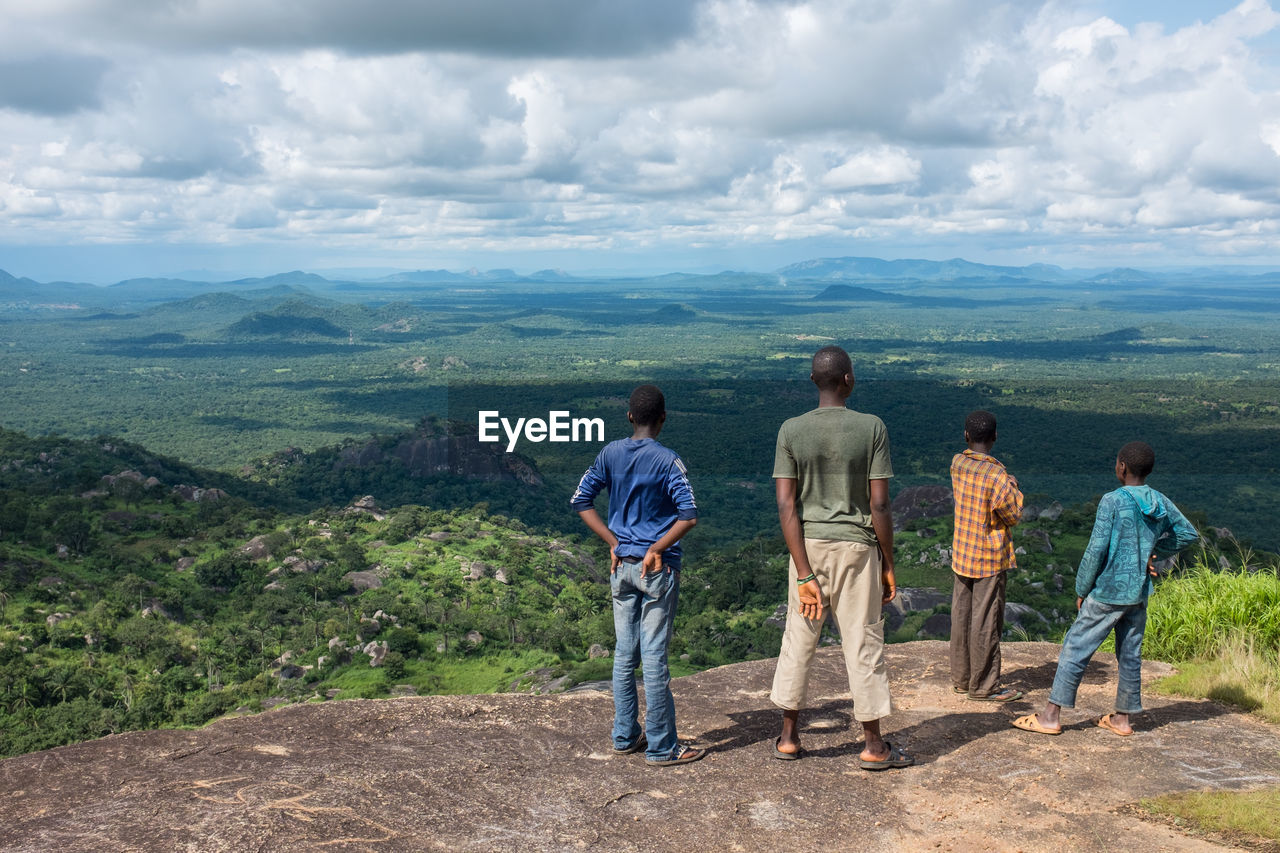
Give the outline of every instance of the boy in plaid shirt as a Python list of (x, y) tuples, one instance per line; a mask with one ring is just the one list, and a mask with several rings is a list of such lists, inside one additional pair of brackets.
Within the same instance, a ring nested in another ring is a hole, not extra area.
[(999, 685), (1001, 666), (1000, 641), (1003, 628), (1007, 571), (1015, 565), (1010, 529), (1020, 521), (1024, 499), (1017, 482), (989, 452), (997, 437), (995, 415), (979, 409), (966, 416), (964, 437), (969, 448), (954, 457), (950, 466), (955, 507), (952, 565), (955, 576), (951, 617), (950, 660), (954, 691), (979, 701), (1009, 702), (1022, 697), (1022, 692)]

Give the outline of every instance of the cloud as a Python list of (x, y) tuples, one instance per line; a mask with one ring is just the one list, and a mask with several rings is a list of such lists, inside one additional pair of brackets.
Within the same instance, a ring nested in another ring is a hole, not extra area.
[(471, 0), (372, 0), (362, 3), (337, 0), (196, 0), (187, 3), (148, 0), (44, 0), (40, 3), (8, 2), (4, 13), (19, 25), (64, 27), (82, 36), (106, 37), (117, 42), (218, 52), (245, 47), (281, 51), (321, 48), (354, 54), (387, 54), (429, 52), (467, 53), (513, 57), (566, 56), (610, 57), (652, 51), (691, 33), (696, 5), (685, 0)]
[(96, 107), (100, 104), (100, 86), (103, 76), (110, 67), (110, 63), (100, 57), (76, 55), (44, 55), (26, 59), (13, 59), (0, 61), (0, 108), (6, 107), (24, 112), (50, 116), (62, 115)]
[(719, 0), (640, 2), (391, 2), (357, 5), (331, 0), (191, 0), (184, 2), (0, 1), (9, 26), (0, 36), (0, 105), (7, 127), (0, 168), (8, 183), (0, 200), (0, 243), (55, 239), (240, 244), (244, 241), (455, 252), (569, 248), (636, 252), (677, 245), (715, 250), (788, 241), (1005, 244), (1037, 251), (1090, 252), (1101, 246), (1144, 252), (1280, 252), (1280, 80), (1262, 40), (1274, 38), (1280, 18), (1263, 0), (1248, 0), (1214, 19), (1167, 30), (1157, 23), (1129, 26), (1069, 4), (990, 3), (985, 0)]

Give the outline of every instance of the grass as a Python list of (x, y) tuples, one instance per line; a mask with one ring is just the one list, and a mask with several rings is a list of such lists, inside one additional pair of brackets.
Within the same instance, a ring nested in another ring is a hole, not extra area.
[(1213, 656), (1178, 663), (1179, 672), (1162, 680), (1155, 685), (1157, 692), (1176, 695), (1209, 698), (1252, 712), (1272, 723), (1280, 724), (1280, 662), (1275, 649), (1262, 649), (1252, 637), (1238, 632), (1224, 641)]
[(1280, 650), (1280, 579), (1274, 569), (1250, 572), (1244, 569), (1215, 571), (1203, 559), (1185, 573), (1159, 583), (1149, 602), (1143, 657), (1173, 662), (1212, 658), (1220, 648), (1238, 634), (1247, 634), (1260, 650)]
[[(1203, 559), (1188, 572), (1160, 583), (1149, 601), (1144, 656), (1173, 662), (1180, 672), (1154, 684), (1156, 692), (1220, 701), (1252, 713), (1280, 725), (1280, 579), (1274, 569), (1250, 572), (1242, 566), (1239, 570), (1215, 571)], [(1280, 787), (1247, 792), (1227, 791), (1177, 793), (1140, 802), (1140, 810), (1168, 820), (1181, 829), (1219, 836), (1231, 842), (1280, 844)]]
[(1253, 712), (1270, 721), (1280, 723), (1280, 578), (1275, 571), (1213, 571), (1203, 560), (1184, 574), (1161, 582), (1149, 602), (1143, 656), (1175, 663), (1181, 672), (1156, 684), (1157, 691), (1226, 702)]
[(1184, 792), (1141, 801), (1140, 807), (1150, 814), (1170, 819), (1180, 829), (1188, 828), (1221, 836), (1231, 841), (1258, 841), (1280, 842), (1280, 789), (1272, 788), (1248, 792)]

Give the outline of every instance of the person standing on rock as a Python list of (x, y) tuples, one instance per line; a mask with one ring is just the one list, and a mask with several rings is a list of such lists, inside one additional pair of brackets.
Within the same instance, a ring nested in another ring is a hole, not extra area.
[(1123, 486), (1105, 495), (1099, 502), (1092, 534), (1078, 568), (1076, 582), (1078, 616), (1064, 638), (1049, 698), (1042, 711), (1016, 718), (1012, 724), (1019, 729), (1047, 735), (1061, 734), (1060, 709), (1073, 707), (1086, 665), (1114, 628), (1118, 678), (1115, 711), (1099, 718), (1096, 725), (1122, 737), (1133, 735), (1130, 716), (1141, 711), (1141, 648), (1147, 617), (1147, 600), (1152, 590), (1155, 560), (1172, 556), (1200, 539), (1197, 531), (1166, 496), (1144, 484), (1155, 464), (1154, 450), (1140, 440), (1121, 447), (1113, 471)]
[(907, 767), (915, 760), (883, 739), (879, 721), (891, 712), (889, 682), (883, 658), (884, 630), (882, 607), (896, 596), (893, 557), (893, 528), (887, 480), (893, 476), (887, 431), (880, 418), (845, 408), (855, 383), (851, 361), (844, 349), (828, 345), (814, 354), (810, 378), (819, 392), (818, 408), (784, 422), (777, 437), (773, 475), (780, 523), (789, 554), (789, 608), (770, 698), (783, 712), (782, 730), (774, 745), (774, 756), (789, 761), (802, 755), (797, 716), (806, 703), (809, 669), (829, 609), (840, 632), (856, 720), (861, 723), (866, 741), (858, 763), (867, 770)]
[(1022, 692), (1000, 685), (1001, 663), (1000, 642), (1003, 629), (1007, 573), (1016, 563), (1010, 531), (1020, 522), (1024, 499), (1016, 480), (990, 452), (997, 438), (997, 421), (993, 413), (979, 409), (966, 416), (964, 435), (968, 448), (953, 457), (950, 470), (955, 507), (952, 558), (954, 577), (951, 617), (950, 660), (953, 691), (981, 701), (1008, 702), (1021, 698)]
[[(697, 507), (681, 457), (656, 441), (666, 420), (665, 397), (655, 385), (640, 385), (630, 395), (628, 419), (633, 426), (633, 436), (606, 444), (581, 480), (570, 502), (589, 528), (610, 547), (611, 587), (616, 640), (612, 685), (615, 708), (613, 752), (628, 755), (645, 749), (647, 765), (658, 766), (685, 764), (702, 758), (706, 751), (678, 742), (673, 697), (669, 684), (668, 652), (678, 594), (681, 554), (679, 541), (697, 522)], [(638, 699), (634, 670), (642, 664), (647, 711), (643, 731), (638, 722)], [(608, 493), (608, 525), (594, 509), (594, 498), (603, 491)]]

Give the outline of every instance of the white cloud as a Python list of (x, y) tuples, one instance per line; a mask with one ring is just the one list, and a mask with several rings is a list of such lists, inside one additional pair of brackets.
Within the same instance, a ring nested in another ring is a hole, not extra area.
[[(984, 246), (1053, 247), (1123, 246), (1142, 252), (1232, 251), (1280, 256), (1280, 84), (1274, 57), (1257, 43), (1274, 35), (1280, 18), (1263, 0), (1247, 0), (1221, 16), (1180, 29), (1117, 24), (1118, 15), (1086, 17), (1070, 4), (989, 3), (984, 0), (718, 0), (611, 3), (383, 0), (375, 12), (337, 0), (195, 0), (183, 4), (0, 0), (9, 27), (0, 36), (0, 114), (7, 136), (0, 144), (0, 243), (76, 241), (267, 242), (517, 251), (548, 247), (744, 246), (756, 242), (815, 238), (904, 242), (932, 236), (983, 235)], [(55, 71), (48, 91), (34, 91), (18, 72), (38, 66)]]
[(903, 148), (879, 145), (876, 149), (862, 150), (826, 173), (822, 180), (822, 184), (834, 190), (842, 190), (870, 186), (880, 186), (915, 182), (920, 176), (921, 164)]

